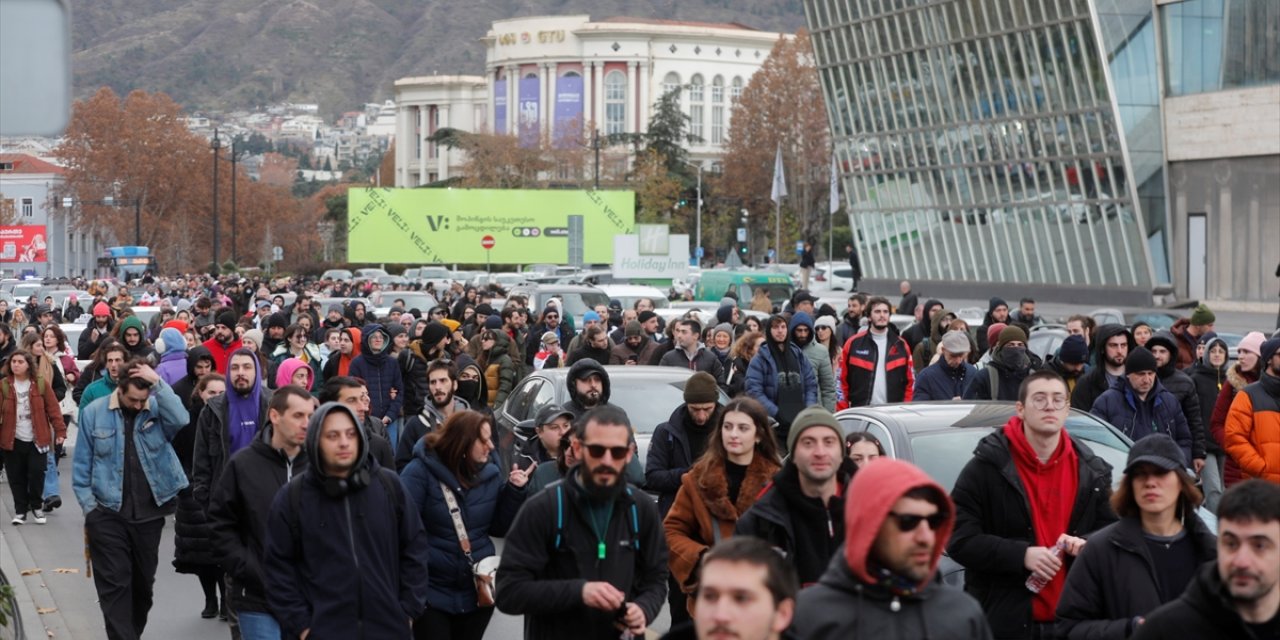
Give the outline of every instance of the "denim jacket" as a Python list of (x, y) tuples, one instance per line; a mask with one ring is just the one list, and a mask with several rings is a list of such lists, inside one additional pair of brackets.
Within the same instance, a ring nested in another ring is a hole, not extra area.
[[(80, 413), (78, 442), (74, 449), (73, 486), (76, 498), (86, 515), (99, 505), (118, 512), (122, 505), (124, 450), (124, 431), (118, 393), (113, 394), (84, 408)], [(188, 412), (170, 386), (162, 380), (156, 383), (153, 395), (135, 420), (134, 441), (143, 470), (158, 505), (166, 503), (188, 485), (186, 475), (170, 442), (189, 422)]]

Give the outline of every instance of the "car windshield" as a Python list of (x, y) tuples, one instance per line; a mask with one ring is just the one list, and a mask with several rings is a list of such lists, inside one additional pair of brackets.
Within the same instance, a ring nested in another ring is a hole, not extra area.
[(790, 299), (793, 293), (792, 285), (776, 283), (768, 283), (764, 284), (751, 284), (752, 290), (751, 295), (754, 296), (756, 290), (763, 289), (770, 300), (777, 305), (781, 305)]
[[(651, 434), (657, 426), (670, 418), (672, 409), (684, 403), (683, 390), (687, 378), (673, 381), (665, 381), (653, 379), (633, 380), (614, 380), (611, 385), (609, 403), (623, 408), (630, 419), (635, 432), (639, 434)], [(720, 400), (722, 404), (727, 403), (729, 399), (722, 391)]]
[[(992, 432), (995, 428), (962, 428), (913, 434), (911, 438), (911, 450), (914, 463), (923, 469), (950, 493), (960, 472), (969, 461), (979, 440)], [(1130, 445), (1101, 423), (1084, 416), (1070, 416), (1067, 421), (1067, 431), (1075, 438), (1086, 441), (1089, 448), (1106, 461), (1116, 470), (1122, 470), (1125, 465)], [(1113, 480), (1119, 480), (1119, 471), (1113, 472)]]

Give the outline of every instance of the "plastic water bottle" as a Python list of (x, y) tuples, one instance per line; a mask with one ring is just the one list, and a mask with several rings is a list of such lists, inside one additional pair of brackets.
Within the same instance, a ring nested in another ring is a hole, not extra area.
[[(1048, 584), (1049, 580), (1043, 579), (1033, 572), (1028, 578), (1025, 585), (1028, 590), (1033, 593), (1038, 593)], [(1055, 558), (1061, 560), (1065, 551), (1065, 543), (1059, 542), (1052, 547), (1052, 552)]]

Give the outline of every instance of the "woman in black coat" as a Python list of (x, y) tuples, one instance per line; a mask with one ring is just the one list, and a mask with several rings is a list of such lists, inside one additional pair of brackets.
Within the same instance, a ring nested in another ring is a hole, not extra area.
[[(220, 610), (218, 593), (223, 591), (223, 572), (212, 553), (212, 547), (206, 514), (193, 496), (189, 485), (179, 493), (177, 510), (175, 516), (175, 549), (173, 565), (177, 573), (195, 574), (199, 578), (205, 597), (205, 605), (201, 613), (201, 618), (226, 617), (225, 592), (223, 596), (223, 605)], [(189, 402), (190, 423), (179, 433), (191, 435), (195, 433), (199, 416), (209, 399), (226, 391), (225, 379), (217, 373), (209, 373), (198, 380)], [(193, 439), (188, 436), (183, 447), (175, 437), (174, 446), (190, 483), (192, 473)]]
[(1166, 434), (1155, 434), (1138, 441), (1131, 450), (1120, 486), (1112, 497), (1112, 506), (1122, 519), (1094, 533), (1071, 567), (1057, 609), (1059, 637), (1069, 639), (1123, 639), (1133, 635), (1144, 616), (1181, 595), (1201, 565), (1216, 558), (1216, 538), (1194, 511), (1203, 498), (1192, 477), (1186, 472), (1181, 448)]
[(729, 397), (735, 397), (745, 391), (746, 377), (750, 363), (764, 340), (763, 333), (756, 331), (747, 331), (736, 340), (730, 351), (730, 359), (725, 368), (725, 379), (724, 388)]

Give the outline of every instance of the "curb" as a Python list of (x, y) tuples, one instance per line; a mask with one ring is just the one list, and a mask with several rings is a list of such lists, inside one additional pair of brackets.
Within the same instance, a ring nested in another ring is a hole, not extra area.
[[(68, 628), (65, 620), (44, 583), (44, 573), (27, 576), (21, 576), (21, 570), (38, 567), (21, 534), (6, 524), (12, 516), (9, 509), (0, 507), (0, 514), (5, 522), (0, 524), (0, 545), (0, 568), (13, 586), (19, 614), (23, 622), (26, 640), (43, 640), (51, 636), (50, 630)], [(44, 614), (38, 612), (38, 608), (55, 608), (52, 612)], [(40, 526), (28, 524), (23, 527)]]

